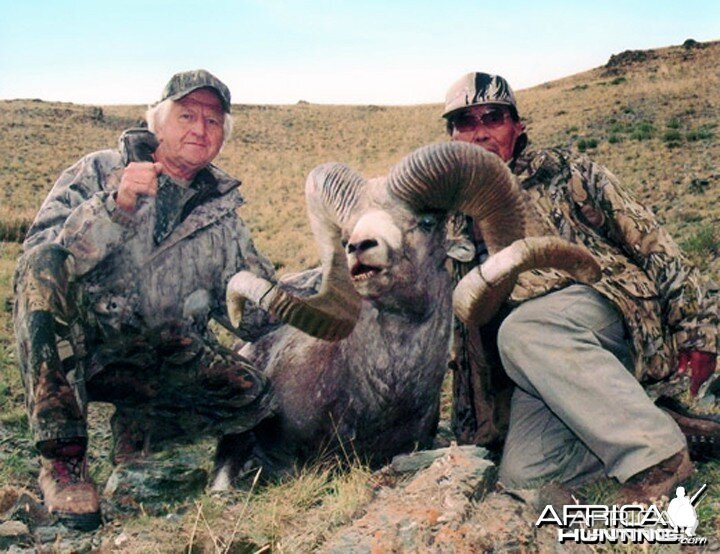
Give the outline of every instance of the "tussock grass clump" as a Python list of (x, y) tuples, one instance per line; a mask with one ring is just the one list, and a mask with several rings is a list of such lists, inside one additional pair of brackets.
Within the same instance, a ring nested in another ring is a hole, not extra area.
[(691, 130), (687, 132), (685, 136), (687, 140), (692, 142), (697, 141), (702, 141), (709, 140), (714, 138), (714, 134), (713, 130), (714, 126), (710, 125), (702, 125), (696, 129)]
[(184, 518), (185, 551), (197, 546), (200, 551), (231, 552), (246, 548), (253, 552), (263, 551), (282, 552), (312, 552), (339, 527), (351, 521), (372, 497), (371, 471), (358, 462), (349, 467), (340, 463), (319, 464), (303, 469), (295, 478), (287, 478), (273, 484), (259, 486), (257, 476), (247, 492), (237, 492), (226, 495), (207, 495)]
[(681, 245), (686, 254), (692, 258), (694, 262), (702, 268), (706, 265), (708, 255), (712, 255), (717, 256), (720, 252), (720, 236), (714, 223), (705, 223), (696, 228), (688, 238), (683, 241)]
[(641, 141), (648, 140), (653, 138), (655, 133), (655, 127), (651, 122), (647, 121), (641, 121), (635, 125), (631, 133), (630, 134), (630, 138), (634, 140)]
[(682, 135), (678, 130), (674, 129), (669, 129), (671, 130), (666, 131), (663, 136), (663, 140), (669, 148), (681, 146), (682, 139)]
[(0, 242), (22, 242), (27, 232), (35, 217), (35, 210), (30, 209), (12, 210), (4, 207), (0, 207)]
[(589, 137), (591, 138), (586, 138), (580, 139), (577, 143), (577, 147), (580, 152), (584, 152), (590, 149), (593, 149), (597, 147), (599, 142), (596, 138)]

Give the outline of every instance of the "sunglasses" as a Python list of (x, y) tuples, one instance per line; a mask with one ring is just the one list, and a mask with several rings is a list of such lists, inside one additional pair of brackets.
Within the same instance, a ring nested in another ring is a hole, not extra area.
[(468, 113), (460, 114), (452, 120), (453, 127), (456, 131), (461, 133), (474, 131), (477, 127), (493, 128), (497, 128), (504, 124), (509, 110), (502, 108), (492, 108), (482, 113)]

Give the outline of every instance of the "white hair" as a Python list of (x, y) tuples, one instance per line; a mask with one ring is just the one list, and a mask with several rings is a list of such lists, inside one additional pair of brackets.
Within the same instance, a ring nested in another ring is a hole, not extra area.
[[(151, 132), (156, 133), (157, 129), (163, 125), (167, 118), (174, 100), (170, 99), (166, 99), (153, 106), (151, 106), (146, 110), (145, 117), (148, 127)], [(231, 135), (233, 127), (233, 119), (230, 113), (223, 112), (223, 145), (228, 140)]]

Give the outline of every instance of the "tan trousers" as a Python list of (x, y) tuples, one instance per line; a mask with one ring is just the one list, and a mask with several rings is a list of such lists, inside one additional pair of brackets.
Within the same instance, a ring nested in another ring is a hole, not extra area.
[(632, 374), (633, 361), (622, 318), (611, 303), (591, 288), (583, 285), (576, 285), (523, 303), (506, 318), (498, 333), (498, 345), (504, 368), (517, 386), (512, 399), (510, 423), (500, 468), (500, 480), (508, 487), (530, 487), (547, 481), (557, 481), (573, 486), (603, 475), (617, 478), (621, 482), (673, 455), (686, 446), (685, 438), (674, 421), (653, 404)]

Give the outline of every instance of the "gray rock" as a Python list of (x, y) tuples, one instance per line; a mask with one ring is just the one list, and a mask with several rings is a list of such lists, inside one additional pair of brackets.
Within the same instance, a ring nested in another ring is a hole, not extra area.
[(439, 421), (438, 428), (433, 443), (433, 448), (437, 449), (449, 447), (456, 440), (449, 421)]
[[(493, 464), (479, 455), (483, 449), (452, 446), (437, 455), (433, 455), (434, 459), (429, 468), (417, 474), (405, 484), (379, 495), (368, 505), (366, 515), (340, 531), (325, 545), (323, 551), (335, 553), (356, 552), (393, 552), (397, 551), (418, 552), (425, 551), (432, 545), (433, 549), (453, 551), (458, 538), (454, 531), (472, 514), (473, 505), (495, 484), (496, 469)], [(425, 453), (414, 453), (420, 456), (408, 455), (414, 459), (413, 464), (402, 462), (399, 468), (420, 467), (415, 462), (419, 460), (426, 464), (428, 457)]]
[(76, 554), (85, 554), (92, 551), (93, 546), (90, 538), (69, 538), (67, 539), (63, 539), (57, 546), (57, 551), (62, 552), (66, 552)]
[(63, 526), (55, 525), (49, 525), (47, 526), (43, 526), (37, 527), (34, 531), (36, 541), (42, 544), (53, 542), (57, 539), (58, 536), (62, 534), (65, 529)]
[(470, 445), (459, 446), (455, 445), (449, 447), (430, 450), (419, 451), (408, 454), (399, 455), (394, 457), (390, 465), (392, 471), (401, 474), (415, 472), (426, 469), (436, 460), (448, 454), (451, 448), (459, 449), (461, 452), (479, 459), (486, 459), (488, 452), (486, 449), (478, 446)]
[(164, 512), (175, 503), (185, 501), (203, 492), (209, 478), (209, 472), (201, 466), (208, 461), (207, 453), (186, 449), (162, 453), (139, 462), (117, 465), (107, 482), (104, 494), (108, 503), (114, 512), (134, 512), (139, 510), (141, 505), (144, 511), (152, 515), (158, 515)]
[(27, 525), (32, 531), (37, 527), (52, 524), (53, 518), (39, 499), (28, 492), (22, 492), (17, 499), (12, 507), (4, 514), (4, 519), (21, 521)]
[(12, 520), (0, 523), (0, 549), (4, 550), (8, 549), (12, 546), (30, 545), (32, 542), (32, 537), (26, 524), (20, 521)]
[(483, 457), (485, 449), (473, 447), (458, 447), (454, 445), (438, 453), (417, 453), (397, 459), (400, 471), (412, 467), (414, 472), (431, 457), (436, 458), (427, 469), (421, 470), (408, 481), (399, 480), (396, 487), (384, 486), (366, 507), (364, 516), (338, 531), (322, 548), (322, 552), (335, 554), (381, 552), (444, 552), (465, 553), (490, 552), (594, 552), (589, 545), (559, 544), (551, 527), (535, 527), (539, 513), (536, 507), (540, 502), (564, 500), (564, 490), (553, 488), (543, 489), (539, 492), (515, 491), (511, 494), (495, 491), (495, 466)]

